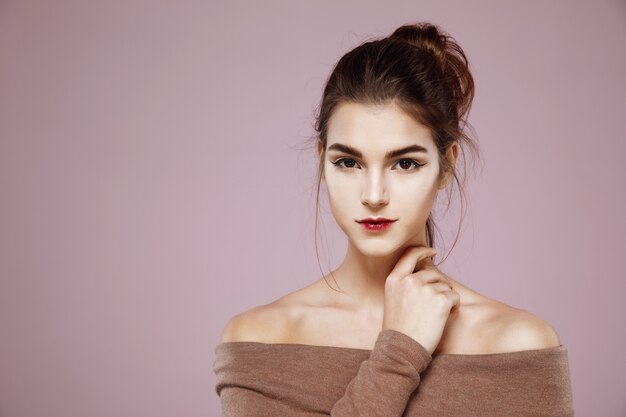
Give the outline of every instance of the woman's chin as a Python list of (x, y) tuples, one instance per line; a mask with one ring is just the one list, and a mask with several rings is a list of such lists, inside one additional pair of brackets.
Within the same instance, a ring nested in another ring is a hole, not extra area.
[(355, 248), (363, 255), (367, 257), (374, 258), (380, 258), (387, 257), (394, 254), (399, 248), (399, 246), (389, 241), (377, 241), (379, 242), (371, 240), (367, 241), (361, 241), (354, 244)]

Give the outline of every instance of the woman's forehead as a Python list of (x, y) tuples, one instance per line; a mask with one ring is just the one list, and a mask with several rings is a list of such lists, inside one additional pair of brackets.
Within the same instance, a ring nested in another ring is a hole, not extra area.
[(373, 106), (356, 103), (341, 103), (334, 110), (329, 122), (327, 134), (327, 144), (331, 145), (336, 142), (355, 148), (369, 148), (382, 146), (389, 149), (394, 149), (415, 144), (420, 145), (426, 148), (431, 148), (433, 144), (430, 129), (417, 121), (395, 105), (391, 104)]

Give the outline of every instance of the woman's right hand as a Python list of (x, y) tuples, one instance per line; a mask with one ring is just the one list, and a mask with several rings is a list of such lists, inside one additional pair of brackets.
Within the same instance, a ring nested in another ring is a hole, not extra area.
[(453, 307), (460, 305), (460, 295), (453, 288), (446, 275), (437, 269), (432, 262), (432, 257), (437, 253), (434, 249), (427, 246), (413, 246), (406, 249), (387, 278), (385, 285), (385, 301), (383, 317), (383, 329), (392, 329), (406, 334), (416, 340), (432, 354), (439, 344), (447, 321)]

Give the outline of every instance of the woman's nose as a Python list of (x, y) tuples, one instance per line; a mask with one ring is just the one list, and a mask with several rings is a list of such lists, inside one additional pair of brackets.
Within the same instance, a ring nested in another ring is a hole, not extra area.
[(362, 203), (372, 206), (376, 206), (383, 205), (388, 203), (388, 195), (383, 176), (379, 173), (372, 172), (372, 173), (364, 178), (364, 181), (361, 198)]

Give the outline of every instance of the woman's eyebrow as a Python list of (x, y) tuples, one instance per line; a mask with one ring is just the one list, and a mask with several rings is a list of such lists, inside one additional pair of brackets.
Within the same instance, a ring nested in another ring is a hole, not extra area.
[[(417, 152), (428, 153), (427, 149), (420, 145), (415, 144), (404, 147), (386, 152), (385, 157), (387, 159), (393, 158), (407, 153), (413, 152)], [(339, 143), (334, 143), (328, 147), (328, 151), (334, 150), (339, 151), (362, 159), (362, 152), (355, 148), (350, 146)]]

